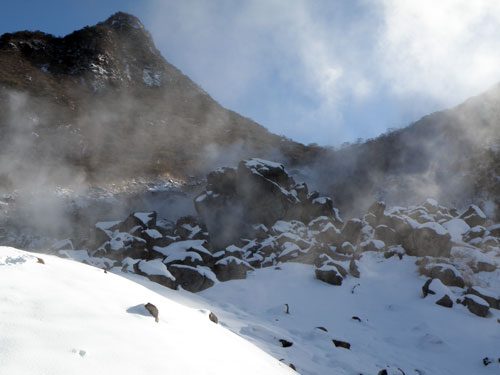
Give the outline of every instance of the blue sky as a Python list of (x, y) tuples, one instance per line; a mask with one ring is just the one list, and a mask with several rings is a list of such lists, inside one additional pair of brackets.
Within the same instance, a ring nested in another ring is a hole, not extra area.
[(255, 120), (274, 132), (301, 142), (337, 146), (344, 142), (375, 137), (391, 128), (402, 127), (431, 112), (458, 104), (469, 97), (480, 93), (500, 81), (500, 4), (486, 0), (443, 0), (439, 2), (428, 0), (344, 0), (250, 0), (242, 1), (220, 0), (153, 0), (19, 1), (4, 1), (0, 18), (0, 33), (22, 30), (39, 30), (62, 36), (76, 29), (102, 21), (116, 11), (122, 10), (138, 16), (150, 32), (165, 58), (188, 75), (224, 106)]

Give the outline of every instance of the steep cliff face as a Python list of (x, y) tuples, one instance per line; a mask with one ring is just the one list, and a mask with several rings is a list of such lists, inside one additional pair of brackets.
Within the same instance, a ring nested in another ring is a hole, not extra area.
[[(254, 122), (222, 107), (197, 85), (164, 59), (156, 48), (150, 35), (136, 17), (123, 13), (117, 13), (99, 24), (76, 31), (62, 39), (40, 32), (19, 32), (0, 36), (0, 125), (2, 129), (2, 158), (10, 162), (0, 164), (4, 185), (16, 185), (28, 175), (44, 173), (53, 181), (73, 179), (76, 173), (82, 178), (93, 181), (112, 180), (140, 175), (147, 176), (169, 173), (182, 177), (192, 174), (203, 173), (222, 157), (237, 160), (243, 157), (257, 155), (299, 161), (309, 149), (304, 146), (273, 134)], [(54, 168), (68, 171), (62, 175), (53, 173)]]

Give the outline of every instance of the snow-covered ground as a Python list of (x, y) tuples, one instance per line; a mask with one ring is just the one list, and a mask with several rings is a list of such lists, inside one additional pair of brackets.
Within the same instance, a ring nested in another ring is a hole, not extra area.
[[(127, 279), (83, 264), (47, 255), (35, 254), (0, 246), (0, 374), (18, 375), (103, 374), (291, 374), (293, 370), (219, 324), (214, 324), (209, 318), (209, 311), (187, 307)], [(159, 310), (158, 324), (144, 307), (146, 303), (153, 303)], [(39, 263), (36, 256), (41, 256), (46, 264)]]
[[(500, 311), (492, 309), (488, 318), (481, 318), (470, 313), (464, 306), (456, 304), (450, 309), (435, 305), (437, 296), (422, 297), (422, 286), (426, 279), (418, 274), (413, 257), (384, 259), (380, 253), (366, 251), (359, 262), (361, 278), (346, 278), (341, 286), (333, 286), (314, 279), (313, 266), (289, 263), (250, 272), (246, 280), (236, 280), (220, 283), (198, 294), (168, 289), (141, 276), (116, 271), (118, 275), (75, 262), (46, 255), (33, 254), (10, 248), (0, 249), (0, 374), (80, 374), (99, 373), (142, 374), (146, 373), (193, 374), (267, 374), (294, 373), (287, 365), (293, 364), (301, 374), (376, 374), (385, 369), (389, 375), (500, 374)], [(143, 306), (148, 302), (158, 306), (161, 320), (157, 324)], [(211, 310), (219, 317), (219, 325), (212, 323), (207, 316)], [(332, 340), (350, 343), (350, 349), (335, 346)], [(494, 362), (486, 366), (482, 362), (486, 356)], [(36, 255), (43, 257), (45, 264), (37, 263)], [(293, 344), (286, 348), (280, 339)]]
[[(359, 262), (361, 279), (346, 278), (341, 286), (333, 286), (315, 279), (312, 266), (294, 263), (280, 264), (279, 269), (271, 268), (259, 269), (249, 274), (247, 279), (224, 282), (197, 294), (175, 291), (150, 283), (147, 279), (134, 275), (127, 276), (146, 285), (163, 295), (195, 308), (207, 307), (216, 313), (222, 325), (252, 342), (284, 363), (293, 363), (301, 374), (376, 374), (385, 369), (389, 375), (443, 375), (500, 374), (500, 311), (491, 309), (490, 317), (481, 318), (472, 314), (463, 305), (455, 304), (451, 309), (436, 305), (437, 296), (422, 297), (422, 287), (427, 278), (418, 275), (414, 257), (384, 259), (381, 253), (366, 252)], [(339, 340), (351, 344), (350, 350), (335, 346), (331, 340)], [(487, 366), (482, 363), (485, 356), (495, 361)], [(294, 343), (285, 349), (279, 339)], [(450, 287), (447, 292), (460, 292)], [(285, 303), (290, 308), (287, 315)]]

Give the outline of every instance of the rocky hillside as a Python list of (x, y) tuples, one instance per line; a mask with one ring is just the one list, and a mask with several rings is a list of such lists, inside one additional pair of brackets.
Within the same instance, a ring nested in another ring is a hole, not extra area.
[(470, 99), (457, 107), (428, 115), (407, 127), (384, 134), (375, 139), (345, 147), (336, 151), (323, 150), (318, 162), (312, 170), (319, 186), (335, 196), (337, 202), (344, 212), (351, 211), (358, 216), (373, 200), (380, 199), (399, 205), (417, 204), (430, 196), (448, 205), (463, 208), (472, 203), (481, 205), (489, 214), (499, 218), (498, 214), (500, 186), (499, 172), (500, 158), (499, 149), (500, 113), (500, 85), (496, 85), (485, 93)]
[(124, 179), (133, 177), (168, 174), (183, 177), (204, 171), (219, 163), (223, 155), (225, 160), (256, 156), (302, 161), (308, 158), (309, 148), (270, 133), (266, 129), (254, 122), (222, 107), (197, 85), (164, 59), (156, 48), (150, 35), (136, 17), (123, 13), (117, 13), (102, 23), (79, 30), (60, 38), (40, 32), (21, 32), (1, 35), (0, 40), (0, 99), (1, 159), (0, 170), (2, 185), (7, 188), (21, 185), (37, 178), (59, 184), (77, 179), (95, 182)]
[(116, 268), (146, 276), (151, 280), (174, 289), (181, 285), (187, 291), (197, 292), (212, 286), (219, 281), (245, 278), (248, 272), (255, 269), (275, 266), (287, 262), (297, 262), (316, 266), (315, 277), (327, 283), (340, 286), (345, 278), (359, 278), (358, 261), (368, 252), (376, 252), (387, 258), (412, 257), (420, 273), (429, 278), (422, 290), (424, 296), (438, 294), (441, 299), (438, 304), (450, 308), (456, 303), (463, 303), (473, 314), (486, 317), (490, 308), (500, 309), (500, 297), (496, 291), (500, 260), (500, 224), (487, 217), (481, 209), (474, 205), (463, 211), (443, 206), (430, 198), (418, 206), (388, 208), (383, 202), (375, 202), (362, 217), (343, 221), (331, 199), (309, 190), (306, 183), (296, 184), (281, 164), (258, 159), (240, 162), (237, 169), (227, 168), (217, 170), (208, 175), (206, 190), (194, 199), (198, 216), (182, 217), (174, 223), (157, 217), (156, 212), (134, 213), (124, 220), (99, 223), (90, 233), (87, 242), (79, 242), (84, 249), (75, 250), (72, 241), (68, 240), (55, 245), (53, 250), (59, 255), (73, 257), (106, 269)]

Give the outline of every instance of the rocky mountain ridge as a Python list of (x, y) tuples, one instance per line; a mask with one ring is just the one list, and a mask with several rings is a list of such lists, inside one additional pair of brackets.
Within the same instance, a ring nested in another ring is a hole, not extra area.
[[(88, 182), (118, 181), (139, 176), (155, 176), (168, 174), (184, 178), (190, 175), (204, 173), (229, 155), (236, 154), (238, 160), (244, 157), (261, 156), (299, 161), (308, 151), (307, 147), (271, 133), (256, 123), (222, 107), (203, 90), (162, 57), (141, 22), (134, 16), (120, 12), (98, 24), (59, 38), (40, 32), (21, 32), (1, 35), (0, 40), (0, 117), (2, 156), (10, 161), (0, 166), (4, 188), (15, 187), (23, 184), (28, 175), (41, 175), (44, 179), (58, 184), (74, 180), (76, 175)], [(53, 169), (64, 169), (65, 173), (56, 173)]]

